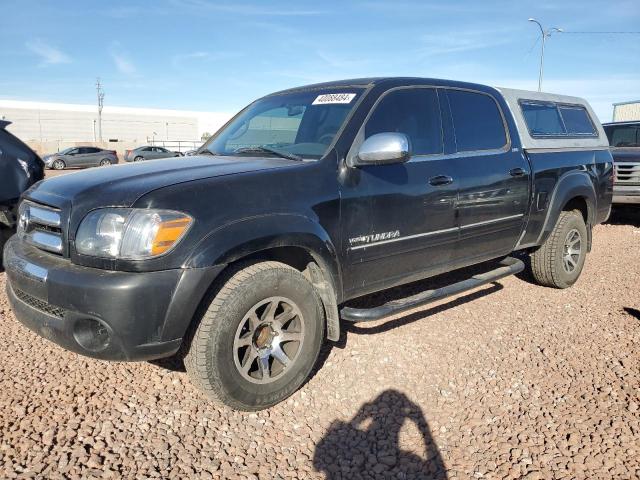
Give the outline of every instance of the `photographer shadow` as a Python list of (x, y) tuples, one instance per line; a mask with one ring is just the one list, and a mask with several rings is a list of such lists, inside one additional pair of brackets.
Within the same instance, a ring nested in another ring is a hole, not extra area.
[[(324, 472), (328, 480), (371, 478), (422, 479), (447, 480), (447, 475), (443, 460), (437, 447), (433, 441), (429, 427), (421, 409), (404, 394), (395, 390), (386, 390), (374, 400), (363, 405), (350, 422), (334, 421), (328, 431), (316, 446), (313, 463), (316, 470)], [(400, 449), (400, 432), (406, 421), (412, 422), (420, 433), (423, 445), (422, 455)]]

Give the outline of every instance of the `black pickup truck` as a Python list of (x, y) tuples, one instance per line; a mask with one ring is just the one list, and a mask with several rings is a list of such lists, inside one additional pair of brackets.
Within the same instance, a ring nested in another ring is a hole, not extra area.
[[(106, 360), (148, 360), (182, 353), (190, 377), (213, 399), (239, 409), (262, 409), (279, 402), (296, 390), (310, 374), (325, 338), (335, 341), (340, 337), (340, 319), (351, 322), (377, 320), (512, 274), (525, 268), (521, 259), (509, 256), (515, 251), (530, 253), (533, 276), (542, 285), (566, 289), (578, 279), (591, 245), (591, 228), (609, 216), (612, 194), (612, 159), (605, 134), (587, 102), (579, 98), (497, 88), (461, 82), (414, 78), (378, 78), (339, 81), (281, 91), (257, 100), (234, 117), (193, 156), (124, 165), (63, 176), (41, 182), (25, 193), (19, 211), (19, 232), (6, 246), (8, 293), (16, 318), (40, 335), (72, 351)], [(347, 305), (350, 299), (494, 259), (492, 268), (458, 282), (367, 309)]]

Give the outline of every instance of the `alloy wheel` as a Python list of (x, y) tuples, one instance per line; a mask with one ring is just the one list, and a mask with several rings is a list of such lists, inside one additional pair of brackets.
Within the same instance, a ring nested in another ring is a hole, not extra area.
[(564, 242), (562, 259), (564, 270), (568, 273), (573, 273), (578, 266), (581, 254), (582, 240), (580, 232), (576, 229), (572, 229), (568, 233)]
[(301, 350), (305, 332), (305, 326), (304, 319), (298, 307), (292, 300), (282, 297), (271, 297), (255, 304), (243, 318), (238, 327), (234, 339), (233, 347), (234, 363), (239, 373), (247, 380), (253, 383), (266, 384), (275, 381), (288, 371), (295, 362)]

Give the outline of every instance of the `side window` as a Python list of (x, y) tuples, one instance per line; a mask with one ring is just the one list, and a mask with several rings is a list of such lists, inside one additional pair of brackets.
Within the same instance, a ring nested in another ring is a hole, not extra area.
[(88, 151), (85, 153), (89, 153), (92, 154), (100, 152), (100, 149), (93, 147), (88, 147), (86, 150)]
[(559, 108), (567, 133), (571, 135), (595, 135), (596, 132), (587, 112), (586, 109), (580, 106), (564, 105), (560, 105)]
[(451, 89), (447, 91), (453, 121), (457, 152), (488, 150), (503, 148), (508, 143), (503, 119), (497, 104), (493, 97), (486, 94)]
[(81, 147), (79, 148), (78, 149), (78, 153), (81, 154), (87, 154), (89, 149), (85, 147)]
[(146, 147), (142, 149), (142, 151), (149, 152), (153, 151), (153, 148), (151, 147)]
[(414, 155), (422, 155), (442, 153), (443, 149), (441, 118), (437, 93), (434, 88), (413, 88), (392, 91), (383, 97), (368, 120), (365, 129), (365, 139), (375, 134), (387, 132), (395, 132), (404, 133), (409, 137)]
[(566, 132), (558, 111), (555, 105), (550, 103), (521, 102), (521, 109), (531, 136), (564, 135)]

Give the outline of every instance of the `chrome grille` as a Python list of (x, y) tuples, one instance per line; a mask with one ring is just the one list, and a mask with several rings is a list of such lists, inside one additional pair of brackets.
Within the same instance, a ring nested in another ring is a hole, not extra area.
[(65, 313), (65, 309), (58, 307), (52, 305), (48, 303), (30, 295), (23, 291), (18, 289), (14, 289), (13, 291), (16, 297), (24, 303), (42, 312), (58, 318), (64, 318)]
[(37, 248), (60, 255), (64, 253), (64, 247), (62, 227), (62, 219), (60, 210), (50, 207), (37, 204), (30, 201), (23, 201), (19, 207), (18, 218), (18, 233), (23, 235), (26, 241)]
[(616, 182), (618, 184), (640, 184), (640, 163), (622, 162), (615, 162)]

